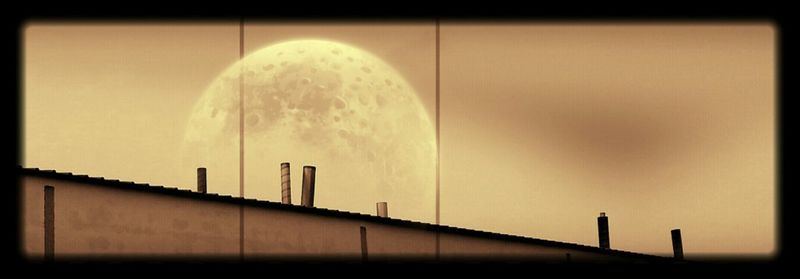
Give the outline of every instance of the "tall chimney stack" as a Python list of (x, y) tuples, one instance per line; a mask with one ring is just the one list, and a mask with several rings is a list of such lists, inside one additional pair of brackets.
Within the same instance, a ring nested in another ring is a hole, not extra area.
[(605, 213), (606, 212), (601, 212), (597, 220), (598, 222), (599, 243), (599, 247), (605, 249), (610, 249), (609, 228), (608, 222), (608, 218)]
[(683, 256), (682, 239), (680, 229), (673, 229), (672, 231), (671, 229), (672, 242), (674, 254), (674, 258), (678, 260), (683, 260)]
[(379, 202), (375, 205), (377, 205), (377, 215), (380, 217), (388, 217), (388, 206), (387, 202)]
[(315, 174), (315, 166), (304, 166), (303, 169), (302, 194), (301, 201), (301, 205), (307, 207), (313, 207), (314, 202)]
[(281, 165), (281, 182), (282, 204), (291, 204), (291, 189), (290, 166), (290, 162), (282, 162)]
[(206, 193), (207, 191), (207, 172), (205, 167), (201, 167), (197, 169), (197, 191), (200, 193)]

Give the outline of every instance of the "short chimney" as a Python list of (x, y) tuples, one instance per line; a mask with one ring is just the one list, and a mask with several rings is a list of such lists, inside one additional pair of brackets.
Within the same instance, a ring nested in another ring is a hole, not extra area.
[(304, 166), (303, 169), (302, 194), (301, 201), (301, 205), (307, 207), (313, 207), (314, 205), (315, 178), (315, 166)]
[(673, 229), (671, 231), (673, 250), (674, 254), (674, 258), (678, 260), (683, 260), (684, 255), (683, 257), (682, 239), (680, 229)]
[(608, 222), (608, 218), (605, 213), (606, 212), (601, 212), (599, 217), (597, 219), (598, 224), (599, 242), (599, 247), (605, 249), (610, 249), (609, 228)]
[(290, 167), (290, 163), (286, 162), (281, 163), (281, 182), (282, 204), (291, 204), (291, 188)]
[(201, 167), (197, 169), (197, 191), (200, 193), (206, 193), (207, 191), (207, 173), (206, 168), (202, 167)]
[(387, 202), (378, 202), (377, 205), (377, 215), (380, 217), (388, 217), (388, 207)]

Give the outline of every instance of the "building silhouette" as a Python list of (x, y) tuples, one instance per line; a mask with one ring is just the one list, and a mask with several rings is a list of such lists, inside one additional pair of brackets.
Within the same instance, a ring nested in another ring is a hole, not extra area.
[(205, 175), (199, 176), (198, 191), (194, 191), (45, 170), (19, 167), (20, 176), (22, 240), (20, 244), (24, 257), (31, 260), (91, 257), (160, 257), (234, 259), (318, 259), (368, 261), (401, 259), (422, 260), (445, 260), (476, 259), (497, 260), (512, 259), (553, 262), (673, 262), (673, 258), (663, 257), (597, 247), (424, 223), (386, 217), (386, 204), (378, 204), (379, 216), (325, 209), (282, 202), (274, 202), (205, 193)]

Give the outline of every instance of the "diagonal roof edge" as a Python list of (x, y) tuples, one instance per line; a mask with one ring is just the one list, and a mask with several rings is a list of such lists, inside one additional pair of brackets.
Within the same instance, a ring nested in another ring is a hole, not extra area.
[(659, 261), (673, 261), (672, 258), (620, 250), (607, 249), (579, 244), (485, 231), (425, 223), (408, 220), (375, 216), (366, 214), (315, 207), (305, 207), (291, 204), (222, 195), (214, 193), (201, 193), (175, 187), (168, 187), (115, 179), (107, 179), (103, 177), (94, 177), (84, 174), (74, 174), (70, 172), (58, 172), (54, 170), (44, 170), (37, 168), (27, 168), (17, 165), (20, 176), (31, 176), (64, 180), (130, 190), (149, 192), (196, 199), (243, 205), (333, 217), (339, 217), (398, 226), (415, 228), (429, 231), (508, 241), (553, 247), (573, 249), (582, 251), (623, 257), (636, 258)]

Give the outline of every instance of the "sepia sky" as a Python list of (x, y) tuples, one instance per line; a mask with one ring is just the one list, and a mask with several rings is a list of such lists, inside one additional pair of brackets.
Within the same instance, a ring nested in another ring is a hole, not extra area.
[[(440, 28), (441, 222), (446, 225), (597, 246), (596, 218), (601, 211), (609, 215), (611, 248), (671, 256), (670, 229), (681, 228), (685, 255), (715, 254), (736, 255), (765, 255), (775, 251), (775, 88), (776, 29), (768, 23), (644, 24), (491, 23), (442, 22)], [(184, 169), (176, 158), (195, 102), (220, 73), (239, 59), (239, 22), (216, 21), (207, 23), (90, 23), (30, 22), (23, 31), (23, 165), (189, 189), (194, 189), (195, 169)], [(372, 53), (393, 67), (414, 89), (433, 124), (435, 112), (436, 31), (434, 22), (398, 23), (296, 23), (247, 21), (245, 27), (245, 55), (275, 43), (296, 39), (326, 39), (346, 43)], [(272, 190), (245, 183), (247, 197), (279, 201), (278, 180)], [(403, 218), (432, 222), (433, 213), (410, 217), (390, 203), (390, 212)], [(336, 209), (374, 214), (373, 203)], [(238, 194), (238, 185), (224, 185), (217, 192)], [(340, 193), (335, 198), (347, 201), (359, 193)], [(237, 166), (219, 172), (236, 173)]]

